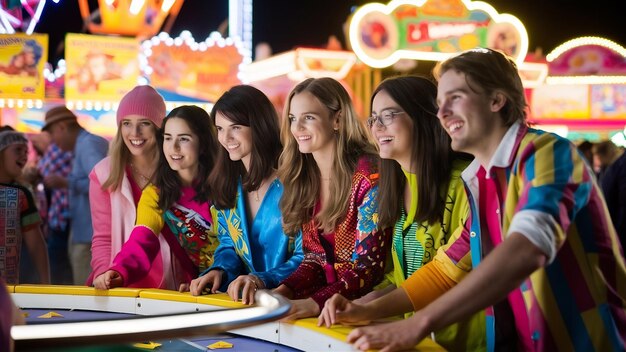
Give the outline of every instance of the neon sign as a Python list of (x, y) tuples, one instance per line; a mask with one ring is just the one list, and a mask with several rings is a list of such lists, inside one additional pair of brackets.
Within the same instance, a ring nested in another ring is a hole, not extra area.
[(389, 66), (401, 59), (409, 59), (439, 61), (466, 50), (478, 47), (487, 47), (500, 50), (512, 57), (519, 63), (523, 62), (528, 49), (528, 36), (523, 24), (515, 17), (509, 14), (500, 14), (488, 4), (480, 1), (460, 0), (393, 0), (388, 4), (372, 3), (364, 5), (355, 12), (350, 24), (349, 36), (351, 45), (358, 58), (369, 66), (381, 68)]
[(550, 73), (546, 80), (548, 84), (626, 84), (626, 49), (620, 45), (607, 39), (598, 37), (579, 37), (563, 43), (546, 56)]

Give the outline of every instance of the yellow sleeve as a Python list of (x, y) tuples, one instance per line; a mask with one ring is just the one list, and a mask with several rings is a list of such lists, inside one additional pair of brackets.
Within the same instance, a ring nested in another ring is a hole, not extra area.
[(440, 267), (439, 261), (433, 260), (412, 274), (401, 286), (404, 290), (412, 303), (415, 312), (419, 310), (435, 300), (448, 290), (456, 285), (456, 282), (444, 274), (443, 268)]
[(144, 226), (150, 228), (156, 236), (161, 232), (164, 225), (163, 212), (158, 206), (159, 196), (157, 188), (153, 185), (148, 185), (143, 191), (137, 207), (137, 215), (136, 226)]
[(217, 234), (218, 232), (217, 228), (218, 224), (218, 212), (217, 208), (213, 205), (211, 205), (210, 210), (211, 217), (212, 219), (213, 229), (213, 233)]

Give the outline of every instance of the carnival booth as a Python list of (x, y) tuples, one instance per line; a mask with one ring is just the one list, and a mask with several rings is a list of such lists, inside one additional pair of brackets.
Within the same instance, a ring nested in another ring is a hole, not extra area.
[(437, 0), (413, 1), (393, 0), (387, 4), (371, 3), (357, 9), (350, 20), (349, 29), (349, 44), (360, 62), (374, 68), (384, 69), (405, 61), (440, 61), (464, 51), (478, 47), (485, 47), (500, 50), (513, 58), (517, 64), (529, 104), (529, 122), (558, 133), (573, 140), (584, 139), (595, 141), (610, 138), (618, 145), (625, 145), (626, 108), (624, 104), (626, 91), (626, 51), (622, 46), (607, 39), (594, 37), (577, 38), (560, 45), (545, 57), (528, 52), (528, 35), (522, 22), (511, 14), (502, 14), (485, 2), (464, 0)]
[(366, 4), (355, 11), (349, 23), (349, 43), (359, 61), (373, 68), (382, 69), (398, 66), (402, 63), (431, 62), (441, 61), (466, 50), (478, 47), (487, 47), (501, 50), (515, 59), (521, 69), (527, 72), (528, 84), (532, 85), (534, 81), (541, 78), (543, 66), (532, 64), (526, 64), (524, 60), (528, 51), (528, 35), (521, 21), (512, 15), (498, 13), (491, 5), (479, 1), (443, 0), (413, 1), (393, 0), (387, 4), (375, 3)]
[[(242, 67), (240, 77), (244, 83), (252, 85), (263, 91), (271, 100), (278, 112), (282, 112), (286, 96), (296, 84), (308, 78), (330, 77), (342, 82), (353, 97), (352, 86), (346, 80), (354, 68), (356, 57), (354, 53), (347, 51), (304, 48), (299, 48), (294, 50), (279, 54), (262, 60), (258, 60)], [(359, 108), (363, 105), (355, 100), (355, 106)]]
[[(36, 133), (40, 131), (45, 113), (50, 107), (63, 104), (77, 113), (81, 125), (91, 132), (107, 137), (113, 136), (116, 130), (115, 113), (119, 100), (137, 84), (151, 84), (165, 98), (168, 111), (181, 104), (198, 105), (208, 110), (221, 93), (233, 85), (241, 83), (239, 76), (240, 66), (250, 61), (250, 43), (243, 42), (241, 38), (249, 38), (250, 26), (242, 33), (224, 38), (218, 33), (213, 33), (205, 40), (197, 42), (187, 30), (174, 39), (166, 32), (155, 35), (167, 17), (170, 22), (180, 9), (183, 1), (147, 1), (133, 11), (132, 4), (125, 7), (121, 3), (114, 6), (102, 4), (95, 10), (89, 7), (88, 1), (80, 0), (80, 9), (87, 28), (94, 34), (67, 34), (64, 41), (65, 59), (58, 62), (56, 69), (47, 63), (48, 37), (44, 34), (29, 35), (22, 33), (0, 34), (0, 119), (0, 124), (8, 124), (23, 132)], [(238, 20), (241, 26), (234, 25), (233, 30), (243, 28), (244, 12), (241, 4), (233, 7), (232, 21)], [(95, 12), (102, 18), (97, 24), (93, 20)]]
[[(77, 113), (81, 125), (93, 133), (108, 137), (114, 136), (116, 130), (115, 113), (119, 100), (137, 84), (151, 84), (163, 95), (168, 111), (181, 104), (194, 104), (210, 110), (211, 104), (230, 86), (241, 83), (238, 77), (239, 67), (244, 60), (239, 43), (216, 33), (200, 43), (196, 42), (189, 32), (183, 32), (178, 38), (172, 38), (165, 32), (141, 42), (135, 38), (126, 38), (80, 34), (68, 34), (65, 41), (66, 57), (55, 71), (44, 70), (45, 57), (40, 64), (42, 73), (30, 75), (13, 73), (14, 68), (6, 68), (0, 75), (11, 78), (3, 80), (0, 106), (2, 110), (1, 123), (15, 126), (17, 130), (30, 133), (39, 132), (43, 124), (43, 118), (46, 110), (53, 106), (64, 104)], [(17, 55), (37, 41), (45, 45), (46, 35), (28, 36), (17, 35), (4, 35), (5, 41), (16, 43), (10, 54)]]
[(530, 108), (530, 121), (547, 129), (551, 129), (573, 140), (583, 139), (593, 141), (610, 139), (618, 145), (626, 146), (624, 135), (626, 128), (626, 49), (620, 45), (605, 38), (595, 37), (579, 37), (561, 44), (546, 56), (548, 74), (542, 83), (534, 87), (529, 95)]

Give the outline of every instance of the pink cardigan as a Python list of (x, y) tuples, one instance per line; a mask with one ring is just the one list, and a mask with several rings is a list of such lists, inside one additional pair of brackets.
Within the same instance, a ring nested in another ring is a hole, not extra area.
[[(93, 227), (92, 252), (92, 258), (91, 262), (92, 272), (86, 284), (91, 287), (94, 278), (108, 270), (111, 266), (113, 260), (129, 237), (134, 227), (136, 218), (136, 208), (128, 175), (125, 174), (120, 189), (113, 191), (103, 191), (101, 186), (110, 174), (110, 157), (106, 157), (95, 166), (89, 176), (90, 180), (89, 194)], [(128, 287), (176, 289), (173, 277), (171, 252), (169, 246), (163, 236), (159, 236), (160, 242), (160, 252), (153, 261), (151, 269), (147, 276)]]

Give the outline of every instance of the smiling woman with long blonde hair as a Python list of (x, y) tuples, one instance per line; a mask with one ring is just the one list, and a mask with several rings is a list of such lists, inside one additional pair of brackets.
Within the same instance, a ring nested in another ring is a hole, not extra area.
[[(92, 243), (92, 272), (86, 284), (91, 285), (94, 278), (106, 271), (129, 237), (134, 226), (137, 213), (136, 209), (143, 189), (149, 184), (153, 182), (159, 160), (159, 153), (157, 135), (166, 111), (164, 100), (156, 90), (149, 86), (137, 86), (122, 98), (116, 113), (118, 128), (116, 134), (111, 143), (108, 156), (96, 165), (90, 174), (90, 186), (89, 193), (93, 227), (94, 231)], [(148, 276), (129, 287), (162, 288), (175, 289), (172, 274), (170, 250), (166, 242), (162, 240), (161, 250), (152, 263), (152, 269)]]
[(389, 237), (387, 231), (381, 231), (377, 225), (378, 211), (376, 200), (379, 158), (365, 128), (358, 119), (347, 91), (339, 82), (330, 78), (307, 79), (297, 85), (288, 96), (281, 128), (281, 138), (284, 148), (279, 161), (278, 175), (285, 187), (284, 196), (280, 204), (286, 233), (294, 234), (301, 230), (303, 234), (304, 260), (295, 272), (278, 287), (275, 291), (293, 300), (291, 315), (287, 319), (303, 318), (318, 315), (326, 300), (336, 293), (356, 298), (368, 293), (383, 277)]

